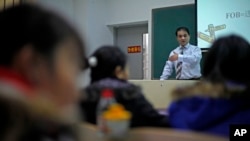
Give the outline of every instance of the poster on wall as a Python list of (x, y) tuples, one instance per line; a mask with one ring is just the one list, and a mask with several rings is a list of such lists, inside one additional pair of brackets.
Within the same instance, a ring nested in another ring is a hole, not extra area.
[(141, 51), (141, 46), (137, 45), (138, 46), (128, 46), (127, 51), (129, 53), (140, 53)]

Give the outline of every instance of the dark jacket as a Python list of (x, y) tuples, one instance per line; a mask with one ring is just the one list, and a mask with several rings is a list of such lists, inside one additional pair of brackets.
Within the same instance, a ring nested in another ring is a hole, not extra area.
[(249, 99), (243, 98), (237, 94), (231, 97), (228, 95), (224, 97), (219, 94), (220, 88), (216, 87), (207, 86), (203, 86), (199, 85), (195, 86), (192, 89), (191, 87), (180, 90), (179, 88), (179, 92), (175, 93), (183, 98), (178, 98), (173, 102), (171, 103), (168, 110), (169, 114), (169, 120), (171, 127), (181, 129), (198, 131), (203, 132), (220, 135), (224, 136), (229, 137), (230, 129), (230, 124), (250, 124), (250, 106)]
[(131, 127), (148, 126), (163, 127), (167, 127), (168, 125), (167, 119), (165, 115), (160, 115), (158, 111), (153, 108), (153, 107), (147, 100), (142, 93), (141, 88), (126, 81), (125, 81), (114, 79), (103, 79), (89, 86), (85, 89), (84, 90), (83, 94), (85, 98), (83, 99), (81, 103), (81, 107), (84, 113), (85, 119), (86, 121), (91, 123), (96, 124), (96, 110), (98, 102), (100, 97), (101, 91), (105, 88), (111, 88), (114, 92), (116, 101), (124, 106), (125, 108), (126, 109), (132, 113), (131, 126)]
[(0, 131), (0, 140), (3, 141), (44, 141), (48, 140), (53, 141), (63, 141), (69, 139), (73, 141), (81, 140), (75, 131), (77, 126), (75, 126), (62, 118), (58, 117), (60, 115), (48, 102), (44, 103), (39, 100), (35, 100), (32, 102), (27, 101), (23, 99), (6, 97), (7, 96), (2, 96), (1, 92), (0, 101)]

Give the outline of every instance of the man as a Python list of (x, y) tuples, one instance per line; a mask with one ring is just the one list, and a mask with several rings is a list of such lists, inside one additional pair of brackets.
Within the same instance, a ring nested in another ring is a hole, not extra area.
[(176, 79), (179, 80), (199, 80), (201, 76), (200, 67), (200, 61), (202, 57), (200, 48), (189, 43), (190, 37), (189, 29), (186, 27), (180, 27), (176, 29), (176, 36), (178, 43), (179, 41), (179, 46), (170, 53), (168, 60), (167, 60), (162, 73), (160, 80), (166, 80), (173, 72), (173, 67), (175, 68), (176, 74)]

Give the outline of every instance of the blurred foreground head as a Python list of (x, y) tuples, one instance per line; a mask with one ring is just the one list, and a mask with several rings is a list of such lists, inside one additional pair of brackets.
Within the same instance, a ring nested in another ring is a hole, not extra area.
[(78, 98), (78, 91), (76, 83), (76, 78), (83, 67), (81, 61), (84, 56), (83, 45), (79, 36), (69, 23), (59, 16), (48, 10), (35, 5), (21, 4), (21, 5), (10, 8), (0, 12), (0, 112), (0, 126), (0, 141), (8, 141), (61, 140), (74, 140), (78, 138), (75, 128), (71, 126), (71, 123), (76, 121), (78, 117), (75, 111), (75, 105)]
[(205, 96), (217, 98), (237, 98), (235, 97), (246, 99), (250, 98), (249, 91), (250, 93), (250, 69), (247, 65), (249, 64), (250, 60), (250, 45), (247, 40), (242, 37), (238, 35), (230, 34), (232, 35), (223, 36), (215, 40), (205, 57), (203, 69), (203, 81), (200, 81), (193, 85), (182, 88), (178, 88), (173, 91), (172, 95), (174, 99), (178, 99), (182, 98), (196, 95), (201, 96)]
[(206, 79), (213, 82), (230, 82), (238, 84), (248, 85), (250, 81), (250, 69), (247, 65), (249, 64), (250, 60), (250, 44), (243, 37), (236, 35), (230, 35), (219, 38), (212, 45), (206, 57), (204, 67), (204, 72), (203, 74)]
[[(81, 60), (83, 60), (83, 44), (79, 36), (69, 23), (68, 23), (62, 18), (56, 14), (41, 7), (27, 4), (22, 4), (5, 10), (0, 13), (0, 80), (5, 82), (10, 81), (10, 86), (16, 82), (24, 84), (17, 89), (21, 89), (23, 93), (31, 93), (38, 90), (40, 95), (43, 95), (57, 104), (62, 105), (67, 105), (75, 102), (78, 96), (78, 92), (76, 82), (76, 78), (81, 68), (83, 68)], [(14, 83), (11, 82), (13, 79), (8, 77), (13, 77), (16, 79)]]
[[(250, 45), (247, 40), (240, 36), (232, 34), (218, 38), (212, 45), (208, 52), (204, 61), (203, 76), (205, 82), (211, 82), (204, 85), (198, 85), (203, 94), (206, 93), (210, 96), (219, 97), (233, 97), (250, 98), (249, 94), (250, 90), (250, 68), (247, 66), (250, 61)], [(199, 89), (194, 89), (196, 94)]]

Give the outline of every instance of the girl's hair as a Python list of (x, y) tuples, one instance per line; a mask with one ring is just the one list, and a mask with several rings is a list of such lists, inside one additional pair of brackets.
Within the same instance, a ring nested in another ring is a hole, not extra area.
[(249, 85), (248, 84), (250, 81), (250, 67), (248, 67), (248, 65), (250, 61), (250, 46), (248, 42), (243, 38), (241, 36), (235, 35), (231, 35), (223, 37), (222, 37), (217, 40), (214, 42), (209, 50), (208, 54), (206, 56), (203, 70), (203, 74), (204, 78), (210, 81), (215, 82), (228, 82), (228, 81), (236, 83), (245, 84)]
[(95, 51), (88, 60), (86, 64), (90, 67), (91, 71), (91, 83), (93, 83), (102, 79), (107, 78), (116, 78), (115, 73), (115, 69), (118, 65), (119, 66), (123, 69), (125, 68), (127, 60), (126, 55), (116, 46), (110, 46), (106, 45), (108, 46), (102, 46)]
[(0, 13), (0, 66), (11, 66), (13, 62), (12, 62), (16, 54), (26, 45), (32, 45), (33, 49), (39, 54), (43, 56), (44, 58), (48, 59), (52, 59), (55, 51), (58, 46), (57, 45), (61, 42), (69, 38), (73, 38), (76, 42), (79, 47), (82, 57), (84, 57), (84, 50), (83, 52), (84, 47), (79, 35), (72, 27), (69, 23), (66, 22), (63, 18), (56, 14), (37, 5), (31, 4), (23, 4), (13, 7), (9, 8), (1, 12)]

